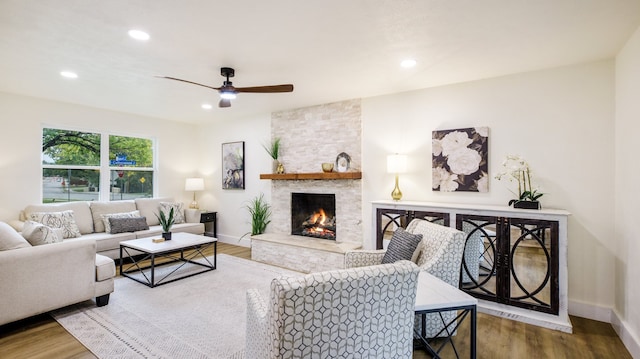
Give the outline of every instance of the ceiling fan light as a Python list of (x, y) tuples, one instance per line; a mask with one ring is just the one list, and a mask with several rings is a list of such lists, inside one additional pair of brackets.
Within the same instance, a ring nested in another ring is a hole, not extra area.
[(140, 30), (133, 29), (128, 31), (129, 36), (137, 40), (144, 41), (145, 41), (149, 40), (150, 36), (149, 34), (145, 32)]
[(220, 92), (220, 97), (223, 99), (228, 100), (235, 99), (236, 97), (236, 93), (232, 92)]

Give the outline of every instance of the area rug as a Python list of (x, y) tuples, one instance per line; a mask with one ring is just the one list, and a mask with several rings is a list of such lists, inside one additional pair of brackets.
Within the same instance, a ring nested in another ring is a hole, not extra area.
[(128, 278), (118, 277), (115, 281), (115, 291), (111, 294), (110, 303), (106, 306), (98, 308), (91, 300), (53, 312), (53, 318), (99, 358), (109, 359), (146, 358), (187, 358), (238, 359), (243, 358), (244, 349), (246, 314), (246, 291), (250, 288), (256, 288), (268, 296), (271, 279), (281, 275), (300, 275), (300, 273), (227, 255), (219, 254), (215, 270), (153, 288), (148, 287)]

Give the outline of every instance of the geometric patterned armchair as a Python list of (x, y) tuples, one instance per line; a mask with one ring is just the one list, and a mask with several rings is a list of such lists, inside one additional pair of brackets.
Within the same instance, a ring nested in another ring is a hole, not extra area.
[(259, 359), (302, 358), (411, 358), (413, 350), (413, 333), (415, 297), (419, 268), (410, 261), (399, 261), (395, 263), (367, 267), (336, 270), (312, 273), (308, 275), (276, 278), (271, 283), (270, 298), (266, 299), (259, 291), (253, 289), (247, 290), (247, 321), (245, 358)]
[[(422, 234), (422, 238), (415, 252), (419, 252), (416, 262), (419, 268), (435, 276), (456, 288), (459, 287), (462, 259), (465, 246), (465, 233), (454, 228), (437, 224), (421, 219), (413, 219), (407, 226), (406, 231), (413, 234)], [(356, 250), (345, 253), (345, 267), (349, 268), (380, 264), (386, 250)], [(444, 327), (438, 313), (427, 314), (425, 332), (428, 338), (437, 336)], [(456, 311), (442, 313), (444, 320), (448, 322), (456, 318)], [(421, 330), (421, 321), (416, 317), (416, 329)], [(446, 336), (445, 332), (438, 336)]]

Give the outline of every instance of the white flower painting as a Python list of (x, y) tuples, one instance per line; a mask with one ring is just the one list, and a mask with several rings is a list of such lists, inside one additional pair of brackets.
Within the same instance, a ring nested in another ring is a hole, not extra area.
[(436, 191), (447, 192), (461, 191), (474, 192), (488, 192), (488, 127), (477, 127), (458, 129), (433, 131), (432, 140), (432, 189)]

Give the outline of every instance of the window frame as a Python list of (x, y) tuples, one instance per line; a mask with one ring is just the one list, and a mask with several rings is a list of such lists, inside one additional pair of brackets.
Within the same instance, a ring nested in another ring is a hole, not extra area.
[[(99, 172), (99, 182), (98, 201), (105, 202), (111, 201), (111, 171), (120, 171), (118, 170), (130, 171), (151, 172), (152, 176), (152, 189), (151, 197), (155, 197), (158, 191), (157, 175), (158, 161), (158, 142), (156, 138), (152, 136), (141, 136), (136, 134), (120, 133), (96, 130), (71, 128), (51, 125), (42, 125), (40, 133), (40, 173), (42, 174), (44, 169), (68, 170), (94, 170)], [(65, 131), (73, 131), (91, 133), (100, 135), (100, 165), (65, 165), (45, 164), (43, 160), (42, 141), (43, 134), (45, 129), (51, 129)], [(109, 158), (109, 145), (110, 136), (129, 137), (143, 139), (151, 141), (152, 161), (152, 167), (118, 166), (111, 166)], [(44, 197), (44, 193), (41, 180), (40, 197), (40, 202), (43, 203)]]

